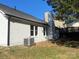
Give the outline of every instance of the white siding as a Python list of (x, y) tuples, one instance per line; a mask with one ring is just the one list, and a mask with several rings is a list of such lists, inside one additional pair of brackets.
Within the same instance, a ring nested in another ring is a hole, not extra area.
[(46, 41), (47, 40), (46, 35), (44, 37), (43, 32), (43, 27), (38, 27), (38, 32), (37, 36), (34, 36), (34, 42), (35, 42), (38, 43), (36, 42)]
[(7, 46), (7, 42), (8, 32), (8, 20), (1, 12), (0, 15), (0, 46)]
[(11, 22), (10, 23), (10, 46), (17, 45), (24, 45), (24, 39), (29, 37), (30, 35), (30, 25), (20, 23), (14, 22), (15, 23)]
[[(36, 36), (30, 36), (30, 25), (26, 24), (18, 23), (16, 22), (12, 23), (14, 22), (10, 22), (10, 46), (17, 45), (24, 45), (24, 39), (31, 37), (34, 38), (34, 42), (37, 43), (37, 42), (46, 41), (46, 39), (47, 41), (46, 36), (43, 35), (43, 27), (38, 27), (38, 35)], [(35, 34), (35, 33), (34, 32), (34, 34)]]

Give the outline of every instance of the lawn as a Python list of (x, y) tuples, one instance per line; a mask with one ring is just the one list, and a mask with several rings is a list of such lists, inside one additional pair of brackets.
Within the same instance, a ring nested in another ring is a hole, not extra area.
[(8, 47), (0, 47), (0, 59), (79, 59), (79, 49), (74, 48), (70, 48), (62, 46), (59, 46), (55, 44), (49, 43), (44, 43), (40, 44), (35, 45), (37, 46), (28, 47), (22, 46)]

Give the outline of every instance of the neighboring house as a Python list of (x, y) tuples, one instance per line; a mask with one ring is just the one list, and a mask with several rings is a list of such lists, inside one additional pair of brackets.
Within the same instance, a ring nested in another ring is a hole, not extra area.
[(48, 24), (42, 21), (41, 21), (38, 19), (28, 14), (26, 14), (22, 12), (17, 10), (4, 5), (0, 4), (0, 46), (9, 46), (20, 45), (24, 45), (24, 39), (33, 38), (34, 38), (34, 42), (37, 43), (37, 42), (46, 41), (47, 40), (46, 36), (47, 38), (46, 32), (47, 34), (46, 29), (48, 25)]

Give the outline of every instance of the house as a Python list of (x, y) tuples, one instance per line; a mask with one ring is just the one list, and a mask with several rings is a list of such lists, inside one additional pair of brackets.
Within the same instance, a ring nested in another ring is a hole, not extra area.
[(20, 11), (9, 7), (2, 4), (0, 4), (0, 46), (9, 46), (20, 45), (24, 45), (24, 39), (30, 38), (34, 38), (34, 41), (35, 43), (47, 40), (47, 39), (46, 36), (47, 38), (46, 31), (46, 27), (49, 25), (43, 21), (41, 21), (35, 17), (33, 16)]
[(11, 46), (20, 45), (24, 45), (25, 44), (27, 40), (25, 39), (27, 39), (31, 40), (29, 39), (33, 38), (34, 43), (39, 43), (37, 42), (45, 41), (49, 39), (53, 39), (56, 35), (53, 34), (55, 34), (55, 30), (54, 21), (53, 23), (54, 18), (53, 18), (51, 13), (50, 12), (46, 12), (45, 15), (45, 21), (41, 21), (41, 20), (33, 16), (28, 14), (15, 9), (2, 4), (0, 4), (0, 28), (1, 26), (0, 31), (0, 46)]

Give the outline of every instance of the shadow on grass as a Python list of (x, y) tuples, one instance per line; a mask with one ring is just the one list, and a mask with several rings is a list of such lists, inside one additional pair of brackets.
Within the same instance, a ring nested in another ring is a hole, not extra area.
[(60, 46), (63, 46), (75, 48), (79, 48), (79, 32), (73, 33), (75, 32), (71, 33), (66, 33), (65, 37), (59, 39), (51, 42), (54, 43), (55, 43)]

